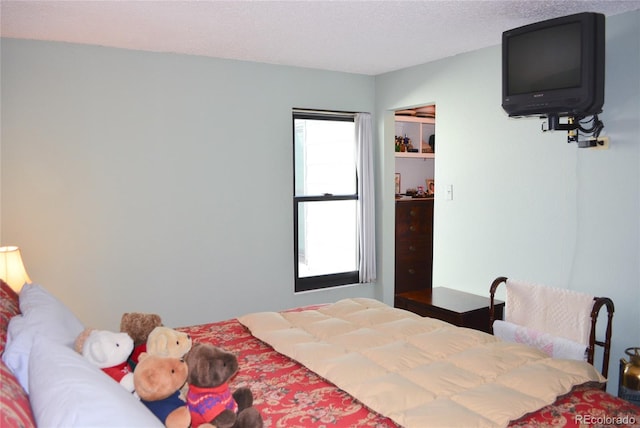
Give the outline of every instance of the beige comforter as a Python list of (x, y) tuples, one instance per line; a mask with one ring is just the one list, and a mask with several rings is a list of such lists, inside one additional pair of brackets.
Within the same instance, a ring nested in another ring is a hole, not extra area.
[(275, 350), (294, 359), (349, 393), (370, 408), (405, 427), (472, 426), (505, 426), (511, 421), (554, 402), (557, 397), (570, 391), (573, 386), (590, 381), (604, 381), (603, 377), (589, 364), (577, 361), (552, 359), (540, 351), (523, 345), (503, 342), (491, 335), (474, 330), (456, 327), (444, 322), (390, 307), (376, 300), (358, 298), (344, 300), (317, 309), (294, 312), (268, 312), (249, 314), (238, 319), (249, 328), (253, 335), (271, 345)]

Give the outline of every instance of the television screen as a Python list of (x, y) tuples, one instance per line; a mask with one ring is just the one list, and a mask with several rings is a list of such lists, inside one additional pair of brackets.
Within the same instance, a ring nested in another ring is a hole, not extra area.
[(520, 94), (545, 90), (578, 87), (581, 82), (581, 28), (579, 23), (571, 23), (564, 25), (550, 28), (513, 37), (508, 44), (509, 72), (508, 80), (510, 94)]

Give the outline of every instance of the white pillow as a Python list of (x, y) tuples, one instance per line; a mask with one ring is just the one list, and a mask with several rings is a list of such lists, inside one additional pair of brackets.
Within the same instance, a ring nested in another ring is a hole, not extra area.
[(32, 345), (34, 336), (38, 333), (57, 343), (72, 347), (77, 336), (84, 330), (84, 326), (72, 312), (61, 302), (40, 285), (34, 284), (25, 284), (19, 295), (19, 303), (22, 314), (12, 317), (8, 325), (6, 347), (2, 359), (16, 377), (23, 388), (29, 394), (28, 383), (28, 367), (29, 355)]
[(39, 331), (45, 334), (56, 341), (60, 340), (64, 343), (72, 345), (78, 335), (84, 328), (82, 322), (61, 302), (44, 288), (37, 284), (25, 284), (22, 289), (19, 296), (19, 305), (22, 314), (30, 318), (32, 322), (39, 325)]
[(25, 330), (28, 330), (27, 322), (22, 315), (16, 315), (10, 319), (7, 332), (7, 340), (5, 350), (2, 355), (2, 359), (7, 366), (16, 377), (23, 389), (28, 393), (28, 366), (29, 354), (33, 340), (33, 333)]
[(152, 413), (132, 394), (126, 391), (121, 385), (79, 354), (70, 348), (51, 341), (46, 337), (37, 334), (34, 341), (29, 360), (30, 401), (37, 426), (44, 427), (163, 427), (162, 422)]

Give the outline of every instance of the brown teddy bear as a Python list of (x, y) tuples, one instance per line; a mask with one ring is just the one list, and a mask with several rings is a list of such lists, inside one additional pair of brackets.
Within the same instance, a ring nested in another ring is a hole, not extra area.
[(212, 424), (219, 428), (263, 428), (263, 421), (261, 415), (253, 405), (253, 395), (247, 387), (239, 388), (232, 394), (228, 382), (238, 370), (238, 361), (234, 354), (209, 344), (195, 343), (187, 355), (186, 360), (188, 371), (188, 385), (187, 404), (191, 417), (191, 423), (193, 428), (208, 424)]
[(155, 327), (162, 326), (162, 321), (160, 316), (156, 314), (146, 313), (124, 313), (121, 318), (120, 331), (128, 333), (133, 340), (135, 346), (146, 344), (148, 336)]
[(187, 428), (190, 424), (190, 416), (186, 403), (179, 396), (181, 387), (186, 383), (188, 372), (187, 364), (181, 359), (170, 357), (162, 357), (142, 353), (133, 374), (135, 391), (145, 406), (164, 423), (167, 428)]
[(135, 313), (124, 313), (121, 318), (120, 329), (121, 332), (126, 332), (134, 340), (134, 351), (129, 359), (131, 366), (135, 368), (138, 361), (139, 356), (142, 352), (146, 352), (147, 340), (151, 332), (157, 327), (163, 325), (160, 315), (148, 313)]

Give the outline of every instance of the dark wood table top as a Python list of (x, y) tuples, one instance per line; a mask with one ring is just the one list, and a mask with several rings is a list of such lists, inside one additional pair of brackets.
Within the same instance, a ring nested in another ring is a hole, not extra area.
[[(490, 302), (488, 295), (489, 291), (487, 289), (487, 297), (469, 293), (444, 287), (436, 287), (430, 290), (426, 290), (412, 291), (399, 294), (399, 296), (404, 297), (422, 303), (436, 307), (449, 310), (460, 313), (468, 312), (488, 307)], [(496, 305), (504, 303), (498, 300), (493, 301)]]

